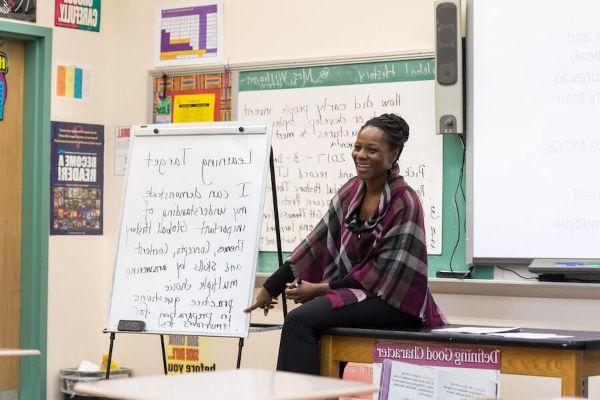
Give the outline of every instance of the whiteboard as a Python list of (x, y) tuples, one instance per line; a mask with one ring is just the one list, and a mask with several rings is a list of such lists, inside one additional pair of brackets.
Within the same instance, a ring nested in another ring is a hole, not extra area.
[[(469, 181), (470, 211), (469, 256), (479, 262), (500, 262), (511, 264), (535, 258), (564, 259), (600, 259), (600, 138), (597, 121), (600, 98), (599, 48), (600, 34), (597, 17), (600, 12), (600, 2), (593, 0), (579, 0), (569, 3), (568, 14), (561, 2), (507, 0), (499, 2), (471, 1), (469, 14), (468, 105), (469, 127), (468, 144), (471, 172)], [(532, 20), (540, 22), (532, 30)]]
[[(358, 129), (369, 119), (384, 113), (396, 113), (405, 118), (410, 127), (410, 137), (399, 160), (400, 172), (421, 198), (425, 214), (426, 235), (429, 254), (442, 254), (442, 192), (443, 170), (443, 137), (435, 134), (434, 91), (433, 71), (428, 60), (406, 61), (319, 67), (296, 68), (287, 70), (257, 71), (241, 75), (237, 109), (238, 119), (268, 121), (272, 127), (276, 180), (283, 249), (290, 252), (310, 232), (327, 210), (329, 201), (343, 183), (356, 174), (351, 155)], [(269, 184), (261, 234), (261, 250), (272, 251), (276, 249), (273, 211)]]
[(117, 331), (118, 320), (140, 320), (146, 323), (146, 332), (157, 333), (244, 337), (248, 335), (249, 315), (242, 312), (251, 302), (258, 252), (259, 231), (270, 147), (270, 128), (254, 123), (176, 124), (137, 126), (133, 128), (132, 137), (108, 321), (108, 331)]

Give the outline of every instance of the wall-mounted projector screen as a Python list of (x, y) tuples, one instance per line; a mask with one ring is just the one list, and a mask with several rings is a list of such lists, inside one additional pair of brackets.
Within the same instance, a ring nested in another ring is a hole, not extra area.
[(600, 258), (600, 23), (600, 0), (551, 1), (543, 0), (507, 0), (497, 1), (471, 0), (468, 4), (467, 92), (469, 187), (468, 251), (475, 262), (514, 262), (535, 258)]

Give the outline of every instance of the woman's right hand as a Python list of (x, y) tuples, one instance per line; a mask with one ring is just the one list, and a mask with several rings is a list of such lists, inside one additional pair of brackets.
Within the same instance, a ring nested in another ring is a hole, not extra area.
[(257, 295), (255, 303), (250, 306), (243, 311), (246, 313), (252, 312), (254, 309), (261, 308), (264, 310), (264, 315), (267, 316), (269, 310), (273, 308), (278, 302), (276, 298), (272, 297), (268, 291), (263, 287), (261, 287)]

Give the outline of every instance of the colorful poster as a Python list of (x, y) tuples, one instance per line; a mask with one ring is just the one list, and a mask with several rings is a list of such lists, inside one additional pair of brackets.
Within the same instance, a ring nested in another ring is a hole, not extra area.
[(231, 105), (232, 101), (231, 90), (231, 72), (227, 71), (222, 73), (201, 74), (155, 77), (153, 81), (153, 94), (154, 98), (153, 117), (153, 123), (169, 123), (173, 121), (172, 116), (173, 103), (172, 98), (173, 94), (184, 95), (189, 94), (214, 92), (216, 94), (215, 105), (215, 112), (214, 121), (227, 121), (231, 120)]
[(172, 123), (212, 122), (218, 119), (219, 113), (218, 104), (216, 101), (219, 95), (218, 90), (202, 90), (202, 91), (178, 93), (173, 93), (173, 114)]
[(115, 162), (114, 166), (115, 172), (113, 173), (117, 176), (121, 176), (125, 175), (129, 150), (131, 127), (116, 127), (115, 130), (116, 139), (115, 150)]
[(158, 66), (205, 63), (217, 63), (221, 61), (223, 52), (222, 46), (223, 40), (223, 23), (222, 4), (221, 0), (217, 0), (206, 3), (188, 6), (182, 5), (178, 7), (161, 8), (158, 12), (157, 46), (158, 52), (157, 62)]
[(169, 375), (210, 371), (215, 371), (216, 369), (214, 338), (183, 335), (169, 335), (165, 351), (167, 356), (167, 369)]
[(4, 110), (6, 102), (8, 89), (6, 77), (5, 75), (8, 73), (8, 56), (4, 52), (0, 52), (0, 121), (4, 120)]
[(4, 18), (8, 18), (31, 22), (36, 22), (36, 0), (0, 0), (0, 17)]
[(172, 101), (171, 97), (167, 96), (163, 98), (158, 97), (155, 99), (154, 110), (154, 116), (155, 114), (154, 122), (158, 124), (163, 123), (171, 123), (172, 118)]
[(101, 4), (101, 0), (55, 0), (55, 26), (99, 32), (100, 28)]
[(71, 65), (58, 65), (56, 73), (56, 95), (59, 97), (63, 97), (80, 101), (90, 100), (90, 84), (91, 74), (90, 70), (83, 67)]
[(103, 171), (104, 149), (104, 126), (98, 125), (52, 121), (51, 129), (52, 133), (51, 154), (51, 212), (50, 231), (52, 235), (103, 235)]

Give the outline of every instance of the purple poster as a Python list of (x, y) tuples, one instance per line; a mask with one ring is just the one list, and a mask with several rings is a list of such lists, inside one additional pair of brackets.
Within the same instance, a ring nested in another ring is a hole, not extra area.
[(51, 166), (51, 213), (50, 230), (52, 235), (103, 235), (103, 176), (104, 142), (104, 127), (99, 125), (52, 121)]

